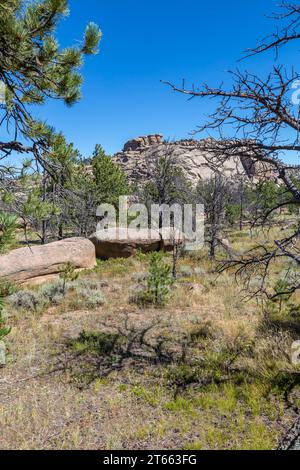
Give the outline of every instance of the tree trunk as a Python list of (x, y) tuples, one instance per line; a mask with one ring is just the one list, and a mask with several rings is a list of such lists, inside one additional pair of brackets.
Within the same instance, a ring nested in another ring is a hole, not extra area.
[(64, 238), (63, 222), (61, 220), (59, 224), (58, 235), (58, 239), (61, 240)]
[(41, 241), (42, 245), (44, 245), (48, 243), (47, 234), (47, 221), (43, 220), (42, 223), (42, 232)]
[(172, 271), (173, 279), (176, 280), (177, 278), (177, 265), (179, 250), (178, 251), (178, 246), (175, 240), (174, 239), (173, 250), (173, 267)]

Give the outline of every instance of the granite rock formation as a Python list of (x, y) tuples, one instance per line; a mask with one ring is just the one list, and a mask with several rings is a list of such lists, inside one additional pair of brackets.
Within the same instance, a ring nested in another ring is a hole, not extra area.
[[(201, 179), (209, 179), (215, 172), (215, 168), (212, 164), (208, 162), (209, 156), (205, 150), (205, 140), (184, 140), (173, 142), (165, 142), (162, 135), (157, 134), (144, 137), (139, 137), (126, 143), (122, 151), (118, 153), (114, 156), (114, 160), (123, 170), (128, 176), (130, 181), (138, 185), (141, 184), (151, 177), (152, 170), (157, 159), (165, 155), (170, 155), (183, 170), (188, 179), (195, 185)], [(223, 175), (231, 178), (244, 177), (252, 181), (259, 173), (258, 164), (253, 162), (250, 157), (246, 155), (242, 157), (233, 156), (224, 160), (221, 169)]]

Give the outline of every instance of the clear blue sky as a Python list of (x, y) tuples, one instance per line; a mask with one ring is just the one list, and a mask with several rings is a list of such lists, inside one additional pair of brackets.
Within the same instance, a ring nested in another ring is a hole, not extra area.
[(212, 104), (197, 100), (187, 101), (183, 96), (175, 94), (160, 83), (161, 78), (180, 83), (183, 77), (190, 83), (200, 83), (204, 81), (217, 85), (226, 77), (226, 70), (240, 66), (262, 71), (268, 67), (268, 57), (256, 59), (238, 65), (237, 59), (246, 48), (255, 45), (257, 40), (272, 31), (272, 22), (263, 15), (275, 9), (278, 0), (184, 0), (70, 0), (71, 14), (61, 22), (58, 35), (62, 46), (70, 45), (81, 39), (86, 24), (90, 21), (98, 23), (103, 32), (100, 55), (88, 58), (83, 69), (84, 78), (83, 97), (80, 103), (70, 109), (57, 102), (51, 102), (38, 110), (38, 115), (65, 133), (66, 137), (78, 147), (84, 156), (90, 155), (96, 143), (101, 143), (110, 154), (121, 149), (125, 141), (136, 136), (162, 132), (166, 138), (173, 139), (185, 138), (200, 123), (211, 108)]

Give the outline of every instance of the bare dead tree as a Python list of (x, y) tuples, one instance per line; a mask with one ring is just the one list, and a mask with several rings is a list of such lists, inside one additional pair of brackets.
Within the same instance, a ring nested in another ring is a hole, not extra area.
[[(159, 149), (154, 153), (149, 172), (149, 180), (139, 192), (138, 196), (139, 200), (147, 205), (150, 218), (151, 220), (151, 205), (156, 204), (161, 207), (164, 205), (171, 206), (175, 204), (182, 207), (186, 203), (192, 203), (195, 197), (194, 189), (182, 169), (173, 145), (170, 143), (163, 150)], [(183, 242), (182, 235), (182, 227), (176, 226), (176, 222), (173, 218), (171, 213), (171, 218), (168, 222), (173, 227), (169, 234), (173, 247), (172, 270), (173, 278), (176, 279), (177, 275), (177, 265), (182, 249)], [(163, 228), (163, 213), (159, 213), (159, 230)], [(163, 239), (161, 241), (161, 249), (164, 245)], [(152, 222), (149, 219), (149, 224)]]
[(226, 205), (227, 205), (230, 198), (230, 187), (232, 183), (225, 178), (220, 173), (215, 173), (209, 180), (199, 181), (196, 191), (197, 202), (203, 204), (205, 208), (206, 222), (206, 241), (209, 246), (209, 254), (210, 258), (215, 259), (216, 255), (216, 250), (218, 246), (223, 246), (221, 238), (221, 233), (224, 226)]
[[(169, 82), (165, 82), (171, 89), (184, 95), (191, 99), (212, 98), (217, 101), (216, 109), (205, 123), (197, 128), (196, 133), (204, 133), (210, 137), (201, 142), (201, 148), (207, 152), (209, 164), (217, 169), (230, 157), (236, 157), (247, 163), (250, 172), (262, 179), (274, 178), (285, 188), (286, 198), (275, 205), (267, 214), (266, 219), (277, 209), (294, 205), (300, 206), (300, 187), (294, 179), (300, 165), (290, 165), (288, 155), (300, 155), (300, 114), (299, 107), (294, 105), (290, 95), (291, 88), (299, 79), (299, 74), (294, 70), (278, 64), (275, 57), (272, 69), (265, 77), (246, 71), (237, 70), (230, 72), (232, 84), (229, 88), (222, 86), (214, 88), (207, 84), (197, 87), (186, 88), (185, 84), (181, 87)], [(267, 293), (267, 283), (272, 265), (279, 257), (289, 261), (287, 270), (300, 268), (300, 247), (299, 238), (300, 232), (298, 228), (282, 238), (273, 241), (273, 246), (259, 246), (242, 256), (225, 263), (222, 269), (234, 266), (238, 274), (244, 276), (249, 282), (253, 275), (260, 276), (261, 283), (257, 291)], [(262, 41), (256, 48), (247, 51), (247, 56), (264, 53), (269, 50), (274, 50), (277, 54), (280, 48), (300, 39), (300, 6), (298, 2), (281, 2), (281, 11), (273, 16), (280, 25), (279, 29), (270, 37)], [(300, 288), (300, 283), (291, 276), (289, 292)]]
[(193, 191), (191, 185), (183, 171), (178, 160), (178, 156), (174, 150), (174, 146), (170, 142), (163, 150), (159, 148), (153, 155), (151, 161), (149, 164), (149, 169), (148, 181), (139, 193), (139, 197), (140, 201), (151, 204), (154, 203), (160, 205), (166, 204), (170, 205), (175, 204), (183, 204), (191, 201)]
[(299, 17), (300, 11), (300, 6), (296, 3), (282, 1), (279, 7), (280, 11), (272, 14), (271, 17), (273, 20), (280, 21), (282, 25), (282, 27), (270, 36), (265, 38), (256, 48), (247, 50), (247, 55), (249, 56), (265, 52), (269, 50), (275, 50), (277, 56), (280, 48), (285, 45), (291, 41), (300, 39), (299, 27), (300, 23)]

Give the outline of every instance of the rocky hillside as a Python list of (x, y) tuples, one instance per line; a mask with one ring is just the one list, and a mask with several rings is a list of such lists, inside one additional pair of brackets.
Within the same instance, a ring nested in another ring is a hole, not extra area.
[[(208, 162), (207, 153), (204, 149), (205, 141), (189, 140), (184, 140), (173, 142), (165, 142), (162, 135), (157, 134), (136, 138), (126, 143), (122, 151), (116, 154), (114, 158), (117, 164), (119, 164), (128, 176), (130, 180), (136, 183), (141, 183), (150, 177), (154, 163), (160, 157), (164, 155), (170, 155), (176, 160), (177, 164), (181, 166), (189, 180), (195, 184), (201, 179), (207, 179), (211, 177), (214, 172), (212, 165)], [(240, 176), (251, 180), (255, 179), (258, 174), (257, 164), (254, 164), (248, 156), (243, 157), (233, 157), (225, 161), (223, 165), (223, 174), (229, 177), (234, 178)]]

